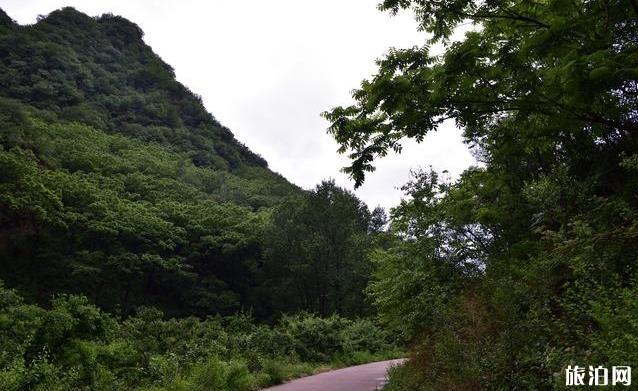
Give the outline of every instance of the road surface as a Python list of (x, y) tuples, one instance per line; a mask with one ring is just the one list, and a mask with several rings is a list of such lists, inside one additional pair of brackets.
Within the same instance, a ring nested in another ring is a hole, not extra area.
[(302, 378), (277, 386), (265, 389), (262, 391), (369, 391), (380, 390), (385, 383), (385, 376), (390, 366), (400, 364), (404, 359), (398, 359), (361, 365), (323, 373), (316, 375)]

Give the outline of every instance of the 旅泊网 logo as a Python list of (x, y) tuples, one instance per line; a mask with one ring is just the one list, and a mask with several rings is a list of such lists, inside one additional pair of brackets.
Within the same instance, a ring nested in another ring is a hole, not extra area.
[(592, 366), (587, 366), (569, 365), (565, 370), (565, 386), (606, 386), (610, 385), (615, 386), (627, 386), (631, 385), (631, 366), (613, 366), (609, 369), (600, 365), (596, 367)]

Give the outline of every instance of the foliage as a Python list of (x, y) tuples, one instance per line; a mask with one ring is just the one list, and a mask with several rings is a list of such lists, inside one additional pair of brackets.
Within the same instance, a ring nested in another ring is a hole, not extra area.
[[(540, 2), (512, 1), (384, 1), (379, 8), (396, 12), (407, 7), (415, 10), (420, 28), (432, 34), (430, 44), (443, 44), (444, 54), (432, 57), (428, 46), (390, 51), (379, 63), (378, 74), (354, 92), (355, 105), (324, 113), (333, 122), (330, 130), (345, 152), (351, 152), (352, 163), (346, 170), (359, 186), (377, 158), (399, 148), (402, 138), (421, 139), (449, 118), (464, 130), (464, 138), (482, 165), (469, 169), (454, 183), (441, 182), (435, 173), (418, 171), (404, 189), (408, 198), (392, 211), (391, 230), (395, 237), (383, 251), (374, 252), (376, 273), (368, 290), (384, 322), (402, 333), (413, 346), (413, 359), (406, 367), (393, 371), (390, 389), (547, 389), (563, 387), (566, 365), (637, 365), (634, 351), (636, 314), (635, 307), (638, 204), (635, 195), (638, 182), (637, 158), (638, 8), (634, 1)], [(468, 21), (474, 25), (460, 41), (452, 41), (451, 34)]]
[[(398, 356), (391, 336), (369, 319), (345, 319), (341, 315), (368, 315), (362, 295), (370, 270), (366, 255), (385, 223), (382, 209), (370, 214), (366, 205), (331, 181), (305, 193), (268, 169), (265, 161), (240, 143), (204, 109), (201, 99), (176, 81), (172, 69), (145, 45), (138, 25), (109, 14), (93, 19), (69, 7), (40, 18), (34, 26), (19, 26), (0, 11), (0, 276), (10, 287), (0, 284), (0, 388), (9, 390), (126, 389), (157, 390), (252, 390), (320, 369)], [(311, 279), (320, 283), (305, 293), (318, 299), (286, 303), (296, 292), (285, 293), (290, 286), (304, 284)], [(258, 322), (243, 312), (258, 315)]]
[(273, 212), (271, 222), (265, 229), (265, 238), (269, 246), (265, 258), (264, 273), (266, 280), (265, 288), (276, 298), (272, 312), (293, 312), (305, 310), (327, 316), (333, 313), (352, 315), (362, 315), (370, 312), (364, 301), (363, 292), (371, 269), (367, 258), (375, 233), (371, 229), (372, 219), (366, 205), (351, 193), (335, 185), (334, 181), (324, 181), (305, 196), (293, 195), (280, 204)]
[[(231, 391), (251, 390), (312, 372), (317, 366), (353, 364), (397, 354), (387, 333), (369, 320), (351, 320), (335, 316), (325, 319), (308, 314), (287, 317), (274, 326), (256, 325), (248, 316), (212, 317), (202, 320), (193, 317), (165, 319), (161, 311), (147, 307), (126, 320), (119, 320), (93, 306), (84, 296), (61, 295), (53, 299), (50, 310), (27, 304), (12, 290), (0, 286), (0, 388), (9, 390), (28, 389), (72, 389), (225, 390)], [(330, 339), (330, 345), (322, 344), (306, 336), (316, 336), (317, 325), (326, 325), (320, 329), (330, 332), (321, 336)]]
[(111, 135), (77, 124), (49, 124), (30, 118), (32, 137), (12, 143), (4, 133), (7, 149), (0, 152), (2, 170), (0, 202), (3, 206), (0, 216), (2, 222), (1, 273), (25, 292), (38, 292), (40, 302), (53, 292), (90, 292), (92, 300), (107, 308), (130, 313), (137, 304), (161, 305), (172, 312), (208, 314), (217, 311), (235, 311), (243, 287), (236, 283), (235, 273), (247, 272), (249, 262), (259, 256), (260, 241), (257, 237), (266, 213), (241, 205), (227, 187), (237, 180), (237, 189), (247, 197), (252, 190), (251, 182), (227, 177), (225, 173), (197, 167), (185, 155), (118, 135)]
[[(346, 169), (359, 185), (363, 181), (365, 172), (373, 170), (372, 160), (392, 150), (400, 150), (400, 139), (408, 136), (422, 141), (424, 135), (449, 118), (464, 128), (467, 141), (486, 155), (485, 159), (505, 160), (500, 154), (536, 157), (525, 165), (513, 161), (509, 168), (525, 178), (525, 171), (544, 170), (555, 159), (583, 161), (582, 152), (596, 151), (596, 142), (619, 144), (635, 142), (636, 66), (636, 11), (622, 1), (567, 2), (560, 0), (545, 3), (490, 1), (452, 0), (440, 2), (385, 0), (380, 7), (396, 12), (402, 8), (414, 7), (422, 29), (433, 34), (432, 43), (447, 42), (443, 56), (430, 56), (429, 46), (391, 51), (386, 57), (378, 61), (379, 72), (372, 80), (363, 82), (353, 95), (358, 104), (346, 108), (338, 107), (324, 114), (332, 123), (330, 131), (341, 145), (340, 152), (351, 150), (352, 165)], [(466, 34), (462, 41), (449, 43), (449, 39), (455, 27), (467, 19), (478, 26)]]

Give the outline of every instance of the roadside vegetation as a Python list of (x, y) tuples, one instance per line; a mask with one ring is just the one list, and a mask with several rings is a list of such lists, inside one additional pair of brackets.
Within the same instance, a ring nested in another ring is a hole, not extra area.
[[(568, 366), (638, 366), (638, 197), (638, 4), (634, 1), (562, 1), (384, 0), (379, 8), (393, 13), (412, 8), (419, 27), (430, 34), (431, 40), (421, 47), (393, 50), (378, 61), (378, 73), (354, 92), (355, 105), (336, 108), (324, 115), (332, 121), (331, 133), (353, 160), (347, 170), (360, 185), (378, 157), (400, 150), (401, 141), (410, 138), (420, 141), (447, 121), (463, 129), (464, 139), (479, 162), (453, 181), (427, 169), (415, 170), (412, 180), (404, 186), (405, 200), (391, 212), (390, 227), (395, 241), (372, 256), (377, 269), (368, 290), (383, 322), (408, 340), (412, 350), (410, 363), (392, 372), (389, 390), (399, 390), (562, 389), (566, 386), (565, 371)], [(431, 53), (435, 44), (444, 49), (441, 55)], [(453, 36), (461, 28), (467, 33)]]
[(258, 324), (248, 315), (172, 318), (166, 318), (160, 310), (140, 307), (135, 315), (122, 319), (104, 312), (90, 303), (86, 297), (75, 295), (59, 295), (52, 299), (48, 309), (26, 303), (14, 290), (0, 287), (0, 389), (5, 390), (58, 390), (81, 389), (107, 390), (124, 389), (155, 390), (252, 390), (323, 370), (396, 357), (402, 353), (396, 350), (394, 338), (369, 319), (348, 319), (340, 316), (320, 317), (304, 313), (283, 317), (273, 325)]

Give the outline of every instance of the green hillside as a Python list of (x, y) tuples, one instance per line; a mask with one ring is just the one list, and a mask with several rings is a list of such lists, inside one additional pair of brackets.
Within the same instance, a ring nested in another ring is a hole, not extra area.
[(2, 96), (17, 99), (36, 108), (46, 110), (56, 120), (69, 122), (78, 121), (108, 133), (119, 133), (148, 142), (155, 142), (191, 154), (193, 163), (198, 166), (220, 169), (237, 169), (244, 166), (267, 167), (267, 162), (236, 140), (231, 132), (220, 124), (205, 109), (200, 98), (175, 80), (173, 69), (161, 60), (143, 41), (143, 33), (137, 25), (119, 16), (108, 15), (92, 18), (69, 7), (53, 12), (30, 26), (18, 26), (3, 12), (0, 16), (1, 39), (0, 46), (0, 83)]
[(291, 194), (302, 194), (299, 189), (268, 169), (266, 162), (243, 145), (204, 108), (200, 98), (175, 80), (173, 72), (142, 40), (142, 31), (133, 23), (113, 15), (92, 18), (70, 8), (55, 11), (32, 26), (18, 26), (2, 12), (0, 20), (0, 198), (0, 277), (27, 297), (39, 303), (47, 303), (52, 293), (65, 292), (83, 293), (104, 308), (129, 314), (138, 305), (156, 305), (173, 314), (198, 314), (231, 313), (248, 304), (254, 268), (263, 251), (260, 239), (270, 209)]

